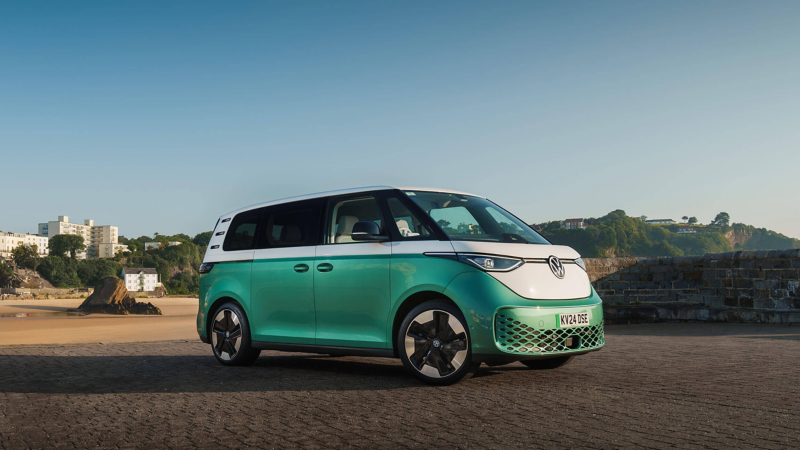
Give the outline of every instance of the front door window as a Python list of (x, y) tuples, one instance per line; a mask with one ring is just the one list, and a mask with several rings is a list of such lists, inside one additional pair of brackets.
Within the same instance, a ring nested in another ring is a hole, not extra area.
[(356, 242), (351, 238), (353, 226), (360, 221), (374, 221), (383, 232), (382, 222), (377, 200), (374, 196), (360, 197), (333, 201), (331, 209), (332, 214), (332, 218), (327, 236), (327, 243), (332, 243), (339, 244)]

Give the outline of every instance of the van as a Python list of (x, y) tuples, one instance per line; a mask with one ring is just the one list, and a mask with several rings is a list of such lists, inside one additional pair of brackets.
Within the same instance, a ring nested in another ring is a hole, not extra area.
[(575, 357), (604, 347), (602, 302), (590, 283), (581, 255), (569, 247), (553, 245), (515, 216), (484, 197), (456, 191), (417, 188), (367, 187), (308, 195), (269, 202), (234, 211), (219, 217), (201, 267), (197, 330), (202, 341), (211, 345), (214, 356), (224, 365), (251, 365), (263, 350), (399, 358), (409, 373), (428, 384), (447, 385), (469, 377), (484, 363), (494, 366), (518, 361), (532, 369), (556, 369)]

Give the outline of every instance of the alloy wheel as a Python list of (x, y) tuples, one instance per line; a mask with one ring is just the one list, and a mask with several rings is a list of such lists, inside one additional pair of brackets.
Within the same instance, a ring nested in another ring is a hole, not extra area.
[(422, 374), (434, 378), (444, 378), (456, 372), (462, 365), (467, 357), (469, 345), (466, 331), (462, 323), (455, 317), (449, 313), (441, 310), (428, 310), (421, 313), (412, 320), (405, 333), (405, 346), (406, 354), (413, 367)]
[(237, 354), (241, 345), (242, 329), (238, 315), (233, 311), (229, 309), (223, 309), (216, 314), (213, 323), (212, 343), (214, 351), (219, 358), (226, 361), (232, 360)]

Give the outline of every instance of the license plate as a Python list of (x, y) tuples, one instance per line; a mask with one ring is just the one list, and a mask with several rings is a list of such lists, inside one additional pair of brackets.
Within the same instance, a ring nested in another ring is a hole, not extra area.
[(590, 318), (588, 313), (570, 313), (566, 314), (559, 314), (559, 328), (566, 328), (586, 326), (589, 325)]

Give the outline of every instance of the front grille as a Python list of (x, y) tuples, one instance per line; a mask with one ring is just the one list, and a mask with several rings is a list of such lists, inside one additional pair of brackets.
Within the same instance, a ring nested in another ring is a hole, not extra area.
[[(505, 351), (516, 353), (546, 354), (578, 351), (599, 348), (605, 344), (604, 337), (603, 324), (581, 327), (561, 329), (536, 329), (509, 314), (497, 314), (495, 324), (496, 342)], [(567, 341), (569, 337), (574, 338), (572, 347), (567, 347)]]

